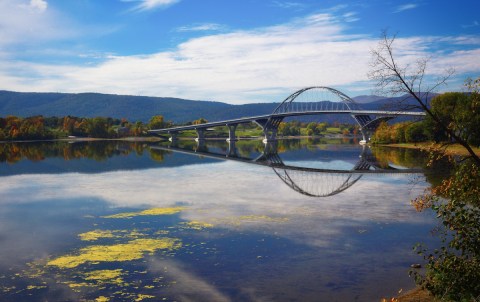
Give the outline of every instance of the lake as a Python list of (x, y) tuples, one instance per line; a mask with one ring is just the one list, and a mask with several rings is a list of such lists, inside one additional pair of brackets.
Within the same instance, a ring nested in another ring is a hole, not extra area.
[(241, 141), (233, 145), (223, 141), (211, 141), (199, 146), (193, 141), (180, 141), (176, 144), (114, 141), (22, 143), (0, 145), (0, 301), (378, 301), (415, 287), (408, 274), (411, 265), (423, 261), (411, 248), (420, 241), (431, 247), (437, 244), (431, 233), (437, 223), (432, 212), (416, 212), (409, 202), (438, 178), (438, 173), (424, 170), (427, 155), (414, 150), (362, 146), (350, 141), (284, 140), (266, 146), (259, 140)]

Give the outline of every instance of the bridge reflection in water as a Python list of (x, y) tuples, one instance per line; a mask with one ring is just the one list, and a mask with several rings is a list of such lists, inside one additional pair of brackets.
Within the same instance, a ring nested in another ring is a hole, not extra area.
[(409, 174), (414, 175), (423, 174), (423, 169), (401, 169), (388, 165), (380, 164), (370, 150), (368, 146), (363, 145), (357, 161), (351, 170), (331, 169), (326, 169), (310, 167), (297, 166), (285, 164), (278, 152), (278, 142), (265, 142), (263, 151), (260, 155), (254, 158), (243, 157), (239, 155), (234, 140), (228, 143), (228, 151), (225, 153), (210, 152), (204, 143), (199, 143), (192, 149), (179, 147), (176, 142), (166, 146), (159, 145), (149, 147), (155, 150), (171, 151), (186, 154), (217, 159), (235, 161), (245, 163), (271, 167), (276, 175), (288, 186), (294, 190), (304, 195), (314, 197), (326, 197), (338, 194), (346, 190), (352, 186), (366, 174)]

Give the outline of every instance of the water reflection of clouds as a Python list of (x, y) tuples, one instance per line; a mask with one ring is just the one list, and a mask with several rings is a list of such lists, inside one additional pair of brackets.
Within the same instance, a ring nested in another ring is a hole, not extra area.
[[(281, 183), (270, 168), (250, 166), (229, 162), (222, 162), (213, 164), (194, 165), (171, 168), (125, 171), (111, 172), (96, 174), (80, 174), (76, 173), (49, 175), (20, 175), (3, 178), (0, 188), (3, 197), (1, 203), (15, 203), (35, 200), (62, 199), (72, 196), (76, 198), (83, 197), (93, 197), (102, 199), (113, 206), (128, 207), (169, 205), (179, 201), (187, 201), (194, 204), (206, 204), (218, 202), (243, 202), (241, 201), (268, 203), (270, 207), (282, 207), (300, 202), (319, 203), (327, 205), (333, 200), (338, 204), (353, 204), (358, 203), (359, 199), (368, 199), (369, 195), (377, 193), (384, 195), (394, 191), (395, 200), (407, 200), (421, 191), (410, 192), (411, 175), (364, 175), (361, 181), (337, 197), (333, 196), (328, 198), (314, 199), (300, 195)], [(274, 205), (269, 201), (268, 197), (275, 200)], [(211, 169), (215, 169), (215, 173), (210, 173)]]
[[(213, 285), (209, 283), (201, 277), (196, 275), (191, 268), (187, 268), (177, 261), (156, 259), (152, 256), (147, 263), (149, 271), (154, 274), (164, 274), (169, 278), (175, 280), (175, 287), (170, 288), (169, 291), (176, 297), (178, 301), (195, 301), (201, 296), (203, 301), (211, 301), (226, 302), (232, 300)], [(167, 271), (165, 271), (165, 267), (169, 267)]]
[(285, 159), (284, 164), (293, 166), (298, 167), (305, 167), (319, 169), (343, 170), (347, 171), (353, 169), (355, 165), (355, 162), (351, 163), (343, 160), (318, 161), (311, 160), (307, 161), (290, 161), (286, 160)]
[[(228, 216), (245, 215), (251, 213), (280, 216), (297, 217), (307, 217), (313, 221), (325, 218), (347, 217), (352, 221), (401, 221), (418, 222), (422, 221), (421, 215), (412, 215), (413, 211), (408, 202), (422, 192), (423, 185), (412, 187), (410, 175), (366, 175), (352, 187), (338, 195), (322, 198), (312, 198), (298, 194), (282, 183), (274, 174), (270, 168), (253, 166), (230, 162), (222, 162), (213, 164), (193, 165), (171, 168), (112, 172), (95, 174), (19, 175), (4, 178), (0, 185), (0, 192), (3, 197), (0, 202), (5, 205), (48, 200), (62, 200), (74, 197), (75, 199), (102, 200), (112, 207), (164, 207), (183, 202), (187, 203), (193, 209), (198, 209), (203, 211), (187, 211), (181, 215), (186, 219), (210, 220)], [(209, 173), (213, 168), (216, 173)]]
[(88, 219), (83, 219), (83, 216), (88, 215), (101, 210), (104, 206), (100, 200), (91, 199), (87, 200), (74, 198), (67, 200), (44, 200), (31, 198), (19, 203), (10, 204), (4, 202), (0, 208), (0, 260), (0, 267), (8, 267), (17, 266), (22, 267), (33, 259), (43, 259), (48, 257), (51, 251), (68, 246), (77, 238), (71, 234), (77, 234), (90, 225)]

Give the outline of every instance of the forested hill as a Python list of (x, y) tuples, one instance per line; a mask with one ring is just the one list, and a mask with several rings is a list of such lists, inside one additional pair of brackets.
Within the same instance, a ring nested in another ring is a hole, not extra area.
[[(166, 120), (170, 120), (176, 123), (182, 123), (195, 120), (201, 117), (211, 121), (266, 114), (271, 113), (279, 103), (265, 103), (238, 105), (232, 105), (220, 102), (198, 101), (166, 97), (154, 97), (85, 93), (76, 94), (66, 93), (29, 93), (5, 91), (0, 91), (0, 116), (12, 115), (21, 117), (36, 116), (34, 115), (53, 116), (102, 117), (125, 118), (131, 121), (141, 121), (146, 122), (154, 115), (163, 115)], [(376, 101), (367, 103), (362, 95), (362, 107), (366, 109), (377, 109), (382, 108), (394, 100), (378, 97), (372, 97), (367, 99)], [(347, 116), (336, 116), (327, 115), (315, 118), (319, 121), (326, 121), (351, 122), (351, 118)]]
[(166, 120), (171, 120), (177, 122), (185, 122), (208, 116), (212, 119), (216, 118), (215, 113), (224, 111), (229, 109), (234, 106), (228, 104), (217, 102), (196, 101), (174, 98), (150, 97), (138, 96), (116, 95), (93, 93), (82, 93), (78, 94), (62, 93), (25, 93), (5, 91), (0, 91), (0, 116), (12, 115), (24, 117), (37, 115), (50, 116), (59, 116), (100, 117), (126, 118), (131, 121), (147, 121), (154, 115), (163, 115)]

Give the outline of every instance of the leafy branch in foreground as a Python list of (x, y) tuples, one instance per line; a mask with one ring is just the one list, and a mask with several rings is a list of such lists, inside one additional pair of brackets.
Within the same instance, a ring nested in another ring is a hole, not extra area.
[(414, 200), (413, 204), (418, 211), (427, 208), (433, 209), (442, 223), (438, 228), (437, 232), (442, 242), (442, 247), (431, 251), (421, 245), (416, 246), (417, 253), (423, 256), (427, 262), (426, 271), (424, 275), (417, 271), (413, 271), (417, 284), (425, 288), (437, 297), (449, 301), (480, 301), (480, 175), (479, 166), (470, 161), (457, 166), (455, 174), (440, 185), (430, 189), (428, 193)]

